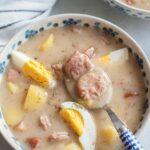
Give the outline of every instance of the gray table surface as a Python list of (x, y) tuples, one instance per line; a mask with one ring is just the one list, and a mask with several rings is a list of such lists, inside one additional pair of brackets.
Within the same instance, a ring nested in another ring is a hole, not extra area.
[[(139, 19), (127, 16), (123, 14), (118, 13), (117, 11), (111, 8), (102, 1), (104, 0), (58, 0), (52, 11), (52, 15), (56, 14), (65, 13), (81, 13), (88, 14), (100, 17), (112, 22), (113, 23), (119, 26), (129, 33), (141, 46), (149, 59), (150, 61), (150, 21), (144, 20)], [(150, 141), (149, 143), (150, 135), (150, 120), (146, 125), (145, 129), (141, 133), (141, 134), (138, 138), (142, 143), (144, 147), (145, 150), (149, 150), (150, 148)], [(6, 143), (4, 139), (0, 136), (0, 150), (12, 150), (12, 148)]]

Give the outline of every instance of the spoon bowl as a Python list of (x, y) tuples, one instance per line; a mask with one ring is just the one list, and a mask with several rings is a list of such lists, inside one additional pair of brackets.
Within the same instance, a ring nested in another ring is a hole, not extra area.
[[(95, 65), (94, 69), (91, 71), (89, 71), (95, 74), (104, 80), (105, 84), (105, 88), (100, 95), (97, 96), (92, 99), (85, 99), (82, 97), (80, 97), (77, 91), (77, 82), (79, 81), (75, 80), (74, 80), (65, 76), (64, 79), (64, 84), (69, 94), (73, 99), (74, 100), (79, 103), (90, 109), (95, 109), (102, 108), (106, 105), (107, 105), (111, 102), (112, 96), (112, 83), (109, 77), (106, 72), (101, 69), (100, 67)], [(82, 78), (80, 77), (78, 80), (79, 80)]]

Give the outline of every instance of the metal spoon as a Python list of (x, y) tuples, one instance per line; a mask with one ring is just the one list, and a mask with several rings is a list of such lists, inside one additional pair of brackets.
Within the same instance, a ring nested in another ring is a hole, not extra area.
[[(138, 142), (133, 134), (126, 126), (118, 117), (111, 109), (108, 105), (108, 103), (106, 104), (101, 107), (99, 106), (100, 109), (104, 109), (108, 114), (112, 121), (114, 126), (116, 129), (123, 144), (126, 150), (143, 150), (143, 149), (140, 143)], [(75, 81), (66, 77), (64, 77), (64, 83), (65, 87), (69, 94), (73, 99), (74, 100), (76, 100), (77, 96), (77, 94), (75, 88)], [(95, 107), (90, 107), (93, 109), (95, 109)]]

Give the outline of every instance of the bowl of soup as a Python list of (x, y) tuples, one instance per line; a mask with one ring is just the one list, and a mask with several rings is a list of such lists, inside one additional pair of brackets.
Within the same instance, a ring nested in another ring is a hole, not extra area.
[(103, 0), (107, 3), (112, 7), (123, 13), (131, 16), (140, 18), (149, 20), (150, 18), (150, 2), (147, 0)]
[[(37, 149), (38, 150), (51, 150), (55, 149), (68, 150), (100, 150), (98, 149), (111, 150), (122, 149), (122, 145), (117, 132), (114, 127), (110, 119), (105, 111), (96, 107), (103, 104), (107, 100), (111, 108), (128, 127), (131, 130), (139, 137), (149, 118), (148, 99), (150, 95), (149, 90), (150, 72), (150, 68), (148, 60), (141, 48), (132, 37), (120, 28), (113, 24), (105, 20), (92, 16), (80, 14), (63, 14), (61, 15), (52, 16), (28, 26), (23, 29), (10, 40), (0, 55), (0, 82), (1, 80), (0, 101), (1, 106), (0, 113), (0, 130), (2, 135), (13, 148), (19, 150)], [(95, 68), (102, 71), (99, 76), (95, 72)], [(103, 74), (109, 78), (109, 86), (108, 86)], [(64, 82), (65, 78), (69, 87), (67, 92)], [(75, 98), (70, 95), (71, 91), (78, 96)], [(90, 109), (93, 103), (96, 109)], [(111, 93), (108, 87), (111, 87)]]

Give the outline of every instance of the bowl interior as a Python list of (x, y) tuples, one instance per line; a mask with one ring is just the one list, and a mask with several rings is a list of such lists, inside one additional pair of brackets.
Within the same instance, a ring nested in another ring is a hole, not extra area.
[(146, 10), (146, 9), (139, 8), (129, 5), (128, 5), (125, 3), (119, 0), (103, 0), (110, 5), (112, 7), (113, 7), (119, 11), (125, 14), (129, 14), (128, 15), (144, 19), (148, 19), (149, 21), (150, 17), (150, 10)]
[[(22, 44), (34, 36), (45, 30), (52, 28), (56, 28), (58, 27), (75, 25), (78, 26), (91, 27), (106, 32), (116, 39), (125, 44), (129, 46), (129, 50), (133, 55), (135, 59), (135, 60), (139, 66), (143, 75), (145, 81), (146, 93), (146, 97), (145, 110), (143, 113), (143, 117), (141, 118), (141, 122), (138, 129), (137, 130), (137, 135), (139, 135), (142, 128), (144, 128), (145, 123), (148, 118), (149, 111), (148, 106), (148, 97), (150, 97), (150, 94), (148, 90), (149, 88), (150, 74), (149, 69), (150, 71), (150, 66), (148, 60), (139, 46), (130, 36), (121, 29), (118, 27), (102, 19), (100, 19), (96, 17), (86, 15), (76, 14), (61, 14), (63, 15), (58, 15), (49, 17), (43, 20), (26, 27), (13, 37), (11, 40), (4, 49), (0, 56), (0, 82), (1, 82), (5, 73), (5, 69), (7, 65), (9, 62), (11, 52), (18, 49)], [(0, 130), (3, 136), (11, 146), (15, 149), (20, 150), (24, 150), (28, 149), (23, 144), (19, 143), (15, 137), (13, 136), (6, 123), (3, 116), (2, 110), (0, 108)]]

